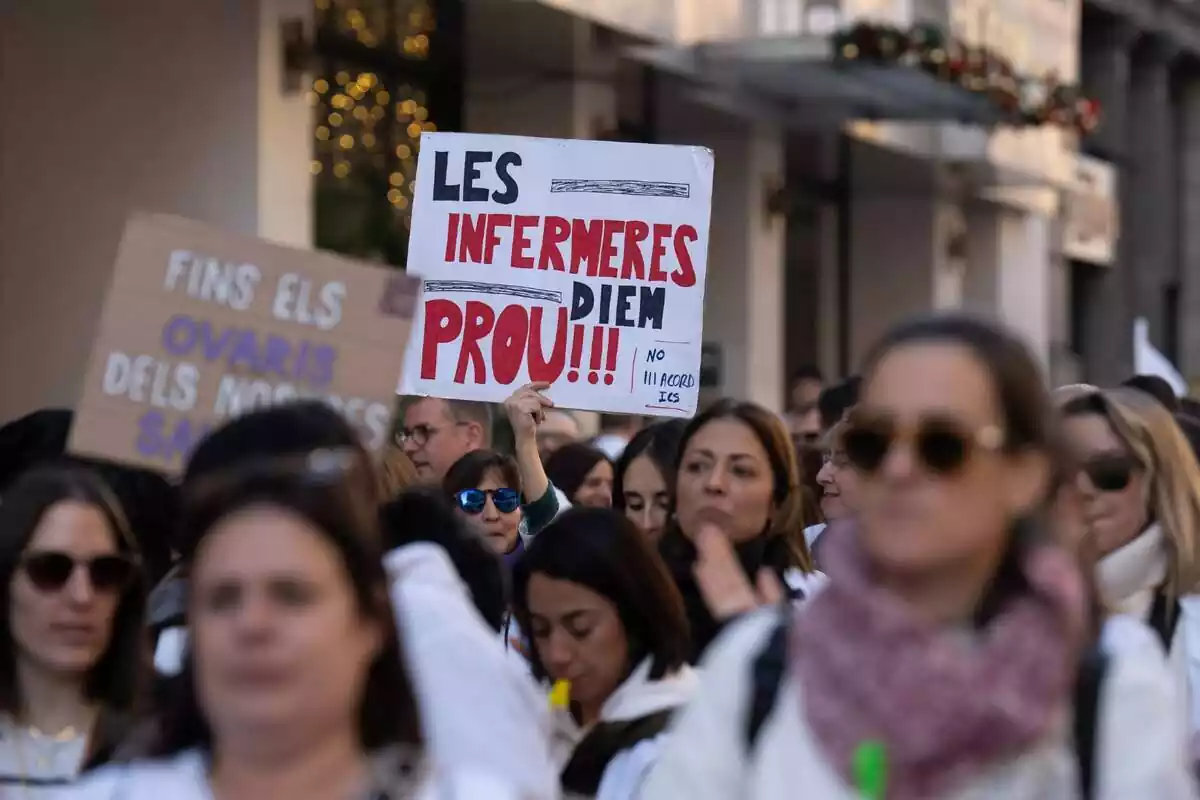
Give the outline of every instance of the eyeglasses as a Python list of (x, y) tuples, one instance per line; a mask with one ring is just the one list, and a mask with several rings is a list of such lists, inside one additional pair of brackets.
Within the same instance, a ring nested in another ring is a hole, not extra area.
[[(421, 424), (412, 427), (398, 430), (395, 435), (395, 443), (402, 447), (410, 443), (417, 448), (424, 447), (432, 437), (441, 432), (442, 428)], [(469, 424), (465, 422), (455, 422), (455, 427)]]
[(989, 426), (973, 431), (963, 423), (948, 417), (932, 415), (919, 420), (915, 425), (902, 428), (894, 418), (874, 417), (855, 414), (842, 435), (842, 443), (848, 462), (860, 471), (869, 475), (878, 471), (897, 440), (904, 439), (909, 441), (922, 467), (935, 475), (950, 475), (961, 469), (967, 462), (975, 448), (997, 452), (1003, 445), (1003, 434), (996, 426)]
[(1078, 469), (1087, 476), (1089, 481), (1096, 490), (1105, 493), (1111, 493), (1123, 491), (1129, 486), (1134, 473), (1139, 467), (1138, 462), (1130, 456), (1114, 454), (1094, 457), (1080, 464)]
[(77, 569), (85, 569), (92, 587), (97, 592), (114, 593), (124, 589), (134, 577), (137, 569), (137, 562), (131, 558), (120, 554), (103, 555), (88, 559), (78, 559), (68, 553), (56, 551), (34, 551), (23, 557), (21, 567), (32, 584), (40, 591), (49, 593), (61, 590), (70, 580)]
[(832, 465), (836, 469), (843, 469), (850, 465), (847, 455), (844, 451), (839, 450), (837, 451), (826, 451), (822, 453), (822, 465)]
[(520, 505), (520, 495), (517, 490), (505, 487), (492, 490), (468, 489), (457, 492), (455, 496), (456, 503), (460, 509), (469, 514), (476, 515), (482, 513), (486, 505), (487, 499), (490, 496), (495, 507), (500, 513), (510, 513), (516, 511)]

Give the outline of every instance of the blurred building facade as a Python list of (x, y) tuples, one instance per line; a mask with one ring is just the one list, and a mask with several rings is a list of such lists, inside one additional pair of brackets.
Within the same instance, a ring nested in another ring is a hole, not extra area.
[(1114, 179), (1119, 211), (1115, 216), (1118, 238), (1114, 257), (1101, 266), (1076, 260), (1068, 264), (1071, 353), (1089, 377), (1102, 381), (1118, 380), (1132, 369), (1132, 327), (1138, 316), (1148, 320), (1151, 341), (1191, 382), (1200, 377), (1200, 6), (1187, 0), (1147, 3), (1140, 0), (1086, 0), (1081, 24), (1081, 57), (1083, 84), (1105, 104), (1108, 123), (1082, 144), (1085, 151), (1116, 165)]
[[(1125, 151), (1095, 147), (1091, 158), (1079, 158), (1074, 135), (1056, 127), (1013, 130), (914, 120), (895, 89), (797, 81), (783, 93), (761, 92), (762, 68), (777, 44), (816, 39), (820, 30), (864, 18), (902, 25), (926, 20), (1008, 56), (1022, 74), (1053, 72), (1069, 83), (1079, 74), (1080, 0), (241, 0), (111, 0), (104, 4), (17, 1), (0, 12), (0, 72), (10, 76), (0, 103), (0, 315), (0, 419), (50, 404), (74, 404), (124, 218), (134, 209), (178, 213), (236, 231), (403, 264), (419, 135), (437, 129), (580, 138), (612, 137), (711, 146), (717, 162), (707, 293), (705, 330), (711, 391), (738, 394), (779, 409), (790, 370), (814, 361), (832, 374), (851, 371), (872, 339), (897, 318), (931, 308), (971, 307), (999, 316), (1020, 328), (1051, 370), (1064, 375), (1106, 358), (1079, 350), (1102, 333), (1105, 303), (1117, 302), (1114, 279), (1077, 301), (1090, 273), (1127, 276), (1095, 234), (1097, 209), (1113, 201), (1112, 162)], [(720, 69), (705, 73), (671, 60), (697, 51), (727, 53)], [(905, 121), (849, 122), (856, 107), (890, 109)], [(1088, 75), (1118, 74), (1118, 63), (1099, 60)], [(1144, 211), (1146, 225), (1163, 223)]]

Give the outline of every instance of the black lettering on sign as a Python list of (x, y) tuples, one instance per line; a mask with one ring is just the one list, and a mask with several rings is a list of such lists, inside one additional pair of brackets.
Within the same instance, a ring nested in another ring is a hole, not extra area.
[(519, 154), (512, 152), (502, 153), (495, 163), (495, 172), (505, 189), (491, 192), (477, 184), (482, 175), (481, 165), (493, 163), (494, 154), (489, 151), (469, 151), (465, 153), (460, 183), (452, 183), (449, 174), (449, 152), (437, 151), (434, 155), (435, 164), (433, 201), (470, 202), (486, 202), (490, 199), (499, 204), (508, 205), (516, 202), (519, 195), (519, 188), (511, 169), (522, 164)]
[(629, 328), (661, 330), (664, 323), (666, 291), (665, 287), (652, 287), (627, 284), (617, 285), (615, 293), (611, 284), (601, 284), (598, 301), (595, 290), (586, 283), (577, 281), (573, 283), (570, 317), (571, 321), (581, 321), (596, 312), (598, 324)]

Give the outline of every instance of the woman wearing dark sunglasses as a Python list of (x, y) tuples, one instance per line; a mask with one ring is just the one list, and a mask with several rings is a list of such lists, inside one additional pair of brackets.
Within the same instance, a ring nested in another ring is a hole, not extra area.
[[(442, 485), (460, 515), (483, 536), (497, 554), (513, 560), (523, 552), (521, 530), (524, 519), (522, 508), (521, 478), (516, 461), (510, 457), (492, 450), (476, 450), (462, 457), (449, 470)], [(550, 520), (536, 520), (539, 529)]]
[(1200, 584), (1200, 469), (1189, 443), (1172, 416), (1156, 399), (1133, 388), (1084, 392), (1062, 405), (1063, 425), (1072, 459), (1074, 487), (1082, 511), (1082, 549), (1096, 560), (1096, 580), (1104, 603), (1113, 611), (1128, 614), (1148, 623), (1161, 640), (1186, 703), (1181, 704), (1192, 732), (1200, 731), (1200, 667), (1194, 654), (1200, 653), (1200, 602), (1195, 595)]
[(842, 437), (847, 457), (861, 475), (856, 520), (842, 523), (821, 551), (829, 584), (799, 609), (757, 611), (727, 630), (704, 663), (698, 697), (683, 713), (642, 795), (642, 800), (784, 800), (798, 795), (826, 800), (883, 797), (893, 800), (1012, 798), (1194, 799), (1181, 728), (1170, 722), (1177, 697), (1149, 633), (1129, 620), (1104, 626), (1109, 663), (1094, 722), (1096, 749), (1077, 759), (1072, 715), (1076, 672), (1091, 636), (1084, 574), (1071, 553), (1037, 529), (1053, 476), (1052, 409), (1037, 364), (1017, 338), (968, 317), (933, 317), (898, 327), (867, 355), (861, 399)]
[(0, 609), (4, 623), (0, 628), (0, 797), (32, 800), (72, 782), (82, 769), (104, 762), (132, 725), (131, 713), (142, 685), (144, 591), (132, 538), (115, 498), (96, 475), (78, 468), (46, 468), (25, 474), (6, 492), (0, 508)]
[[(456, 511), (470, 527), (482, 535), (495, 552), (504, 559), (506, 569), (512, 569), (524, 555), (524, 540), (535, 536), (558, 515), (559, 507), (554, 488), (550, 485), (539, 462), (525, 469), (535, 469), (538, 474), (534, 476), (545, 488), (538, 501), (522, 506), (522, 488), (526, 483), (516, 460), (509, 456), (490, 450), (476, 450), (462, 457), (448, 471), (442, 487), (455, 505)], [(501, 633), (505, 648), (524, 659), (524, 640), (511, 615), (506, 613)], [(522, 463), (531, 464), (526, 458)]]

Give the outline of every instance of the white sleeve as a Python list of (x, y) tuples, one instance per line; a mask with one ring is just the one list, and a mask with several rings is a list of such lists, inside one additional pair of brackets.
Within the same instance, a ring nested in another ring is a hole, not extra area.
[(744, 796), (747, 777), (745, 725), (751, 681), (750, 666), (755, 654), (762, 648), (778, 620), (778, 609), (770, 608), (756, 612), (732, 624), (711, 646), (699, 670), (700, 685), (690, 704), (682, 710), (667, 733), (662, 749), (639, 795), (639, 800), (727, 800)]
[(1106, 622), (1102, 634), (1103, 646), (1110, 659), (1098, 701), (1097, 722), (1096, 786), (1098, 800), (1128, 800), (1144, 798), (1159, 800), (1196, 800), (1196, 786), (1191, 767), (1184, 716), (1179, 713), (1180, 705), (1184, 701), (1170, 672), (1160, 643), (1148, 627), (1132, 617), (1116, 616)]
[(432, 759), (440, 772), (455, 774), (465, 770), (490, 775), (519, 789), (522, 799), (539, 800), (559, 797), (558, 778), (548, 753), (551, 728), (548, 701), (527, 672), (518, 667), (477, 612), (468, 591), (443, 549), (433, 544), (415, 543), (390, 552), (384, 561), (391, 581), (390, 595)]
[(154, 665), (156, 673), (165, 677), (174, 677), (182, 672), (189, 635), (187, 627), (174, 627), (164, 629), (159, 635), (154, 654)]
[(663, 733), (651, 739), (643, 740), (631, 748), (617, 753), (606, 766), (594, 800), (634, 800), (640, 796), (642, 786), (651, 769), (656, 761), (669, 734)]
[(1176, 645), (1182, 652), (1171, 654), (1172, 659), (1180, 659), (1187, 693), (1184, 699), (1187, 704), (1190, 731), (1193, 737), (1200, 733), (1200, 596), (1185, 596), (1180, 599), (1180, 615)]

